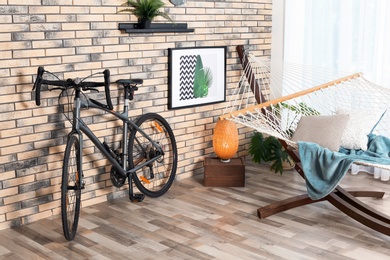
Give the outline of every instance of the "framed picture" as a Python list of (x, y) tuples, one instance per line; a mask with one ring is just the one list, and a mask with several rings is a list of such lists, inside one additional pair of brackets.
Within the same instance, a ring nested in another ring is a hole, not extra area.
[(227, 46), (221, 47), (202, 47), (180, 48), (175, 48), (169, 49), (169, 92), (168, 109), (184, 108), (223, 102), (226, 100), (226, 59)]

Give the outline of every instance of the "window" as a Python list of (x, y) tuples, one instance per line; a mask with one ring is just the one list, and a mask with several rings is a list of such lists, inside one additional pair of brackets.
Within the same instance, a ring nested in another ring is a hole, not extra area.
[(390, 1), (382, 0), (279, 0), (274, 7), (283, 9), (284, 17), (274, 16), (274, 21), (284, 19), (284, 23), (277, 22), (273, 24), (278, 27), (281, 23), (284, 28), (274, 28), (275, 31), (283, 34), (283, 49), (279, 48), (279, 52), (283, 53), (285, 61), (293, 62), (335, 69), (339, 71), (353, 72), (363, 72), (365, 78), (379, 85), (390, 88), (390, 14)]

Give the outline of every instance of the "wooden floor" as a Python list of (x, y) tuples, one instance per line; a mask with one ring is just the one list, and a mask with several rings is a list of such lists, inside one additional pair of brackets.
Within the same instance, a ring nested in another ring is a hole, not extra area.
[[(62, 235), (61, 218), (57, 216), (17, 228), (0, 231), (0, 259), (328, 259), (390, 259), (390, 237), (378, 233), (345, 216), (327, 202), (321, 202), (280, 213), (262, 221), (258, 219), (256, 213), (257, 208), (273, 201), (304, 193), (303, 181), (299, 175), (291, 171), (285, 173), (281, 176), (270, 173), (263, 167), (248, 162), (246, 169), (246, 186), (242, 188), (207, 188), (202, 185), (203, 176), (177, 181), (166, 195), (158, 199), (147, 198), (141, 203), (132, 203), (123, 198), (82, 209), (78, 233), (74, 241), (68, 243)], [(344, 187), (373, 188), (390, 192), (390, 182), (381, 182), (364, 173), (360, 173), (356, 176), (347, 175), (342, 182)], [(390, 198), (387, 194), (384, 199), (364, 199), (376, 208), (390, 216)]]

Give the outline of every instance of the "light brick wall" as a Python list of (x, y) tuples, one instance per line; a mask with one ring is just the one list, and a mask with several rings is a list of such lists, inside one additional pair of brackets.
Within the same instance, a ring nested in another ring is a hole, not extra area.
[[(131, 113), (133, 117), (149, 112), (157, 112), (167, 118), (176, 135), (179, 157), (177, 175), (177, 181), (203, 172), (203, 157), (213, 155), (212, 142), (213, 127), (225, 103), (174, 110), (167, 110), (168, 90), (168, 48), (203, 46), (228, 46), (227, 65), (227, 96), (237, 84), (241, 71), (235, 47), (242, 44), (247, 45), (258, 55), (270, 55), (271, 0), (223, 0), (215, 1), (203, 0), (189, 1), (184, 5), (175, 7), (166, 0), (166, 11), (178, 22), (187, 22), (190, 28), (195, 28), (195, 33), (128, 34), (118, 29), (118, 22), (136, 22), (136, 18), (126, 13), (117, 13), (123, 0), (32, 0), (27, 2), (18, 0), (0, 0), (0, 213), (0, 229), (21, 225), (60, 213), (60, 190), (62, 159), (69, 124), (58, 110), (58, 92), (42, 92), (42, 106), (36, 108), (31, 91), (37, 67), (41, 66), (63, 78), (84, 77), (107, 68), (111, 70), (112, 82), (120, 78), (144, 78), (144, 83), (136, 94)], [(87, 184), (82, 196), (83, 207), (128, 194), (126, 190), (113, 187), (109, 179), (110, 166), (89, 140), (85, 140), (84, 171)], [(119, 123), (109, 116), (85, 111), (86, 120), (101, 139), (109, 142), (116, 147), (120, 136)], [(240, 144), (238, 156), (245, 156), (251, 129), (240, 128)], [(118, 93), (113, 85), (113, 103), (118, 104)]]

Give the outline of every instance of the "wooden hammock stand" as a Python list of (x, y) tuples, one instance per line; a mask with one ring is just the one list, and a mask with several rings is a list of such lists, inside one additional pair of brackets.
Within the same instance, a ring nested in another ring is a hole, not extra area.
[[(277, 213), (300, 206), (322, 201), (328, 201), (338, 209), (357, 221), (373, 229), (386, 235), (390, 236), (390, 218), (386, 215), (370, 207), (356, 198), (357, 197), (366, 197), (383, 198), (385, 192), (371, 191), (347, 191), (338, 185), (332, 193), (319, 200), (313, 200), (306, 194), (293, 197), (280, 201), (274, 202), (257, 210), (258, 218), (263, 219)], [(294, 169), (305, 179), (305, 174), (302, 168), (300, 159), (297, 150), (288, 145), (285, 141), (279, 139), (279, 140), (290, 156), (296, 163)], [(245, 67), (248, 61), (244, 57), (245, 54), (243, 46), (238, 46), (237, 51), (240, 59)], [(268, 106), (268, 102), (261, 104), (264, 97), (259, 93), (261, 95), (256, 95), (256, 99), (259, 105), (255, 107), (260, 108)], [(318, 89), (333, 85), (339, 82), (339, 80), (313, 88), (314, 89)], [(248, 78), (253, 93), (256, 86), (257, 82)], [(247, 77), (253, 77), (250, 68), (247, 72)], [(298, 96), (306, 93), (296, 93), (293, 95)], [(355, 77), (360, 74), (354, 74), (349, 77)], [(281, 101), (280, 100), (272, 101), (272, 103)]]

